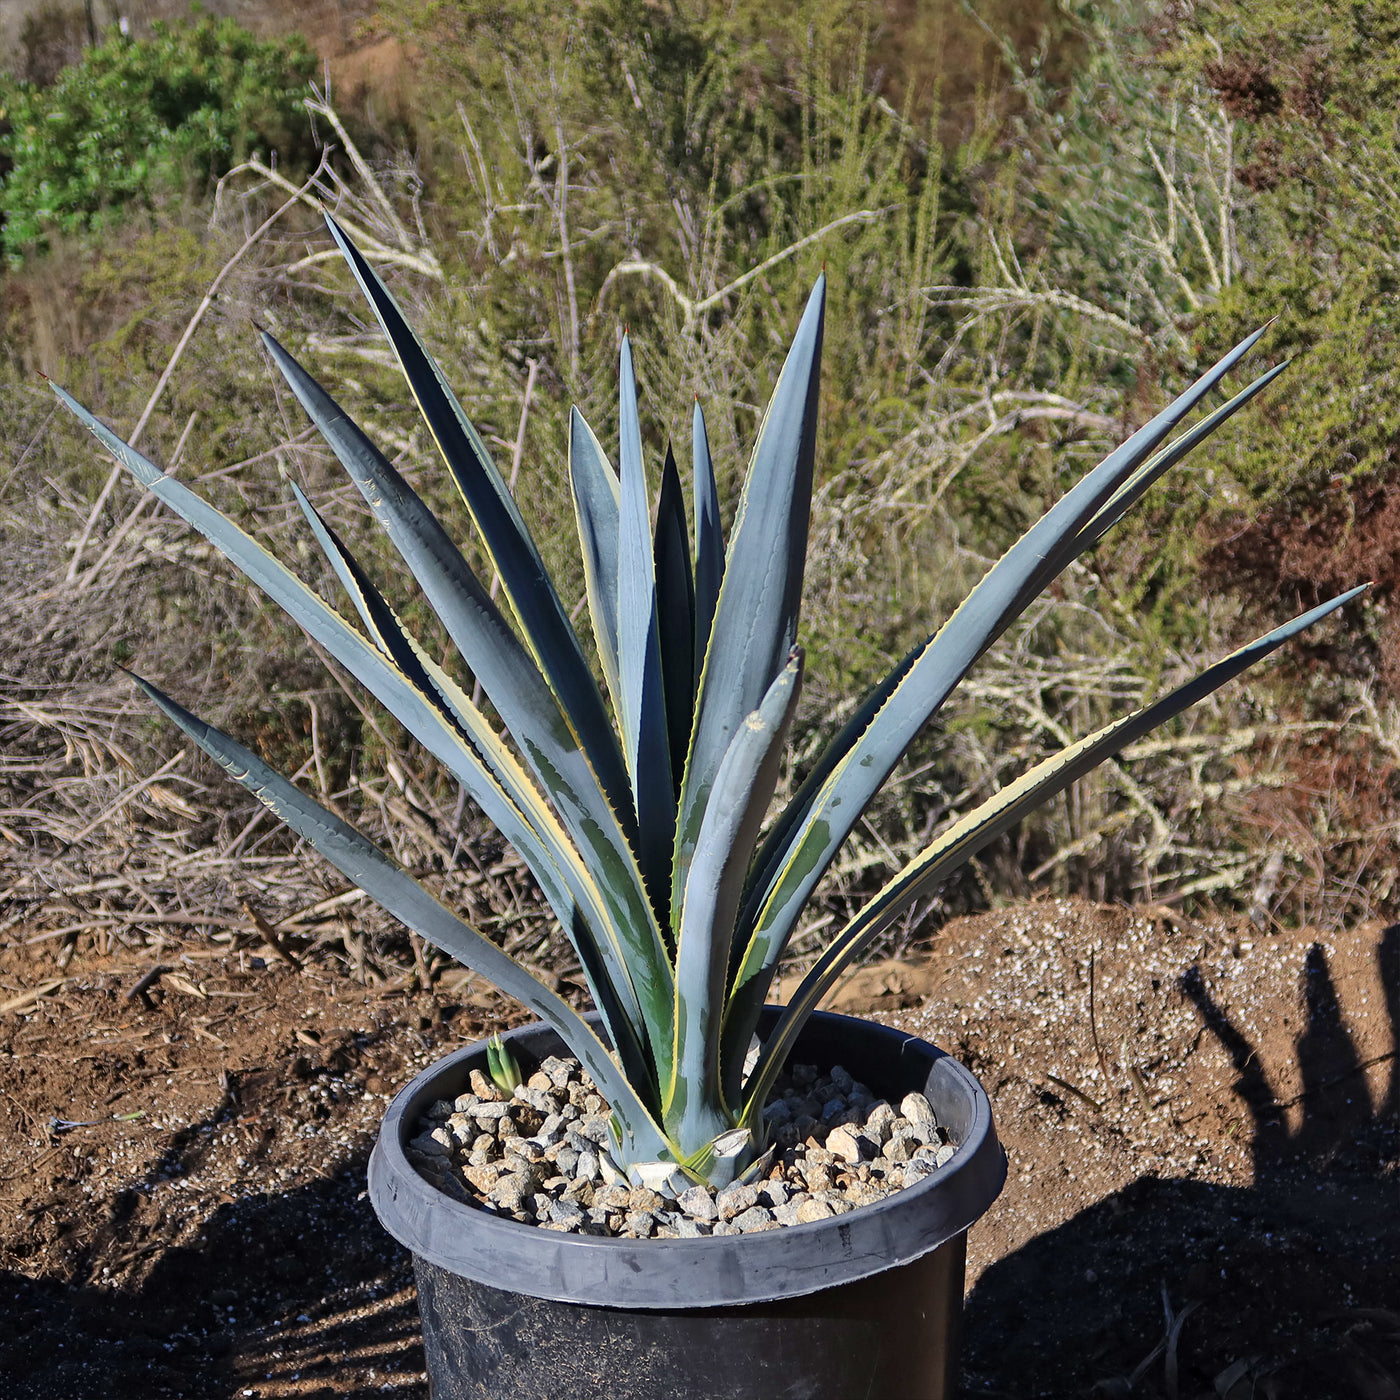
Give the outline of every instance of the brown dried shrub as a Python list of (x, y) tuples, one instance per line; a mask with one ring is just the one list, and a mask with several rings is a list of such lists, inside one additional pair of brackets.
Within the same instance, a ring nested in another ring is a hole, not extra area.
[(1237, 167), (1235, 171), (1235, 178), (1240, 185), (1255, 192), (1265, 191), (1275, 188), (1288, 173), (1282, 158), (1281, 146), (1271, 136), (1257, 142), (1253, 149), (1254, 159)]
[(1203, 71), (1206, 79), (1219, 96), (1228, 115), (1234, 120), (1259, 121), (1277, 114), (1282, 105), (1282, 93), (1263, 65), (1255, 61), (1237, 57), (1206, 64)]
[(1369, 599), (1376, 621), (1368, 636), (1352, 630), (1349, 652), (1341, 654), (1331, 645), (1303, 647), (1303, 653), (1329, 662), (1339, 674), (1375, 680), (1392, 695), (1400, 697), (1400, 614), (1392, 615), (1400, 583), (1400, 467), (1382, 476), (1350, 484), (1338, 481), (1310, 498), (1306, 510), (1288, 498), (1262, 512), (1258, 517), (1218, 536), (1205, 552), (1204, 564), (1209, 577), (1240, 591), (1262, 609), (1313, 606), (1327, 596), (1368, 580), (1375, 584)]

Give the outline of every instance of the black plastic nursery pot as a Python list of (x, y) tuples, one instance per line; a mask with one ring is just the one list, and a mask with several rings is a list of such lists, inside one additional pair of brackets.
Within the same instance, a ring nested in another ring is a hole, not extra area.
[[(403, 1149), (430, 1103), (464, 1092), (471, 1068), (486, 1068), (486, 1042), (464, 1047), (417, 1076), (391, 1103), (369, 1164), (369, 1196), (382, 1225), (413, 1254), (432, 1400), (941, 1400), (953, 1396), (962, 1305), (966, 1230), (998, 1197), (1007, 1171), (986, 1094), (971, 1073), (934, 1045), (879, 1024), (816, 1012), (797, 1041), (792, 1060), (828, 1069), (838, 1064), (893, 1103), (912, 1090), (925, 1093), (958, 1149), (951, 1160), (916, 1185), (831, 1220), (741, 1235), (678, 1240), (615, 1239), (552, 1231), (497, 1217), (447, 1197), (414, 1172)], [(504, 1036), (523, 1068), (568, 1050), (550, 1028), (532, 1024)], [(768, 1009), (762, 1035), (779, 1008)]]

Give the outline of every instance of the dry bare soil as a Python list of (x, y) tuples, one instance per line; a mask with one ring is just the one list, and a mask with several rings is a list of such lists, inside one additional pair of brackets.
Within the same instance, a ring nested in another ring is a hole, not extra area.
[[(988, 1087), (1011, 1166), (1006, 1192), (971, 1235), (964, 1394), (971, 1396), (1359, 1397), (1400, 1398), (1400, 929), (1368, 926), (1333, 934), (1194, 923), (1168, 913), (1048, 902), (953, 922), (918, 960), (865, 968), (840, 995), (840, 1009), (864, 1012), (935, 1040), (970, 1064)], [(153, 965), (150, 952), (74, 952), (60, 969), (60, 938), (25, 944), (23, 928), (10, 928), (0, 958), (0, 1394), (10, 1400), (426, 1396), (409, 1261), (378, 1228), (362, 1191), (365, 1160), (386, 1099), (422, 1065), (511, 1012), (473, 981), (424, 993), (410, 976), (368, 987), (335, 966), (281, 961), (271, 948), (236, 951), (178, 944), (144, 995), (127, 996)]]

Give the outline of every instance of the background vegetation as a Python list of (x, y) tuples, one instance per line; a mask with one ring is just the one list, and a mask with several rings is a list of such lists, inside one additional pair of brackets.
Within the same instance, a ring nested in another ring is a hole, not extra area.
[[(686, 460), (692, 394), (703, 399), (732, 502), (756, 422), (807, 289), (823, 265), (831, 281), (819, 474), (805, 615), (811, 666), (794, 776), (872, 678), (945, 615), (996, 554), (1086, 467), (1250, 329), (1279, 317), (1250, 369), (1298, 354), (1283, 384), (1186, 464), (998, 647), (872, 814), (812, 931), (955, 811), (1056, 745), (1157, 690), (1259, 621), (1371, 576), (1374, 599), (1312, 645), (1081, 783), (946, 892), (929, 913), (1048, 890), (1329, 921), (1395, 913), (1398, 634), (1394, 633), (1396, 156), (1390, 128), (1400, 49), (1388, 6), (1219, 1), (1185, 10), (1158, 4), (707, 3), (418, 0), (386, 8), (358, 38), (360, 52), (401, 55), (412, 82), (393, 109), (375, 99), (375, 72), (308, 90), (307, 50), (210, 23), (105, 41), (47, 79), (9, 87), (4, 246), (24, 256), (0, 281), (4, 336), (0, 535), (10, 626), (0, 669), (10, 745), (48, 767), (7, 769), (0, 830), (21, 862), (58, 851), (96, 868), (121, 832), (126, 862), (212, 850), (211, 898), (238, 898), (249, 852), (285, 849), (192, 759), (128, 800), (120, 794), (178, 751), (112, 675), (127, 659), (382, 831), (484, 917), (534, 929), (517, 886), (486, 896), (460, 869), (509, 870), (391, 724), (323, 672), (305, 644), (183, 531), (145, 508), (53, 410), (35, 371), (49, 373), (319, 578), (286, 483), (298, 479), (354, 544), (394, 567), (259, 354), (250, 321), (267, 325), (334, 390), (446, 516), (466, 525), (315, 216), (319, 198), (359, 230), (513, 476), (554, 568), (582, 596), (564, 480), (568, 405), (577, 402), (608, 441), (618, 332), (630, 324), (654, 459), (670, 438)], [(117, 160), (109, 133), (194, 54), (215, 43), (258, 59), (212, 61), (205, 89), (131, 139), (149, 158)], [(66, 136), (47, 145), (32, 134), (59, 114)], [(121, 807), (77, 842), (93, 812)]]

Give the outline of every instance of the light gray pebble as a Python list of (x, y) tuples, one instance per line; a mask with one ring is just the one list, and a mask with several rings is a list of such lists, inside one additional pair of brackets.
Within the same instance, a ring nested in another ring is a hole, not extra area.
[(894, 1117), (892, 1113), (888, 1116), (874, 1119), (867, 1115), (861, 1129), (862, 1133), (876, 1145), (877, 1150), (883, 1147), (892, 1137)]
[(493, 1184), (488, 1193), (488, 1198), (494, 1203), (504, 1209), (514, 1211), (522, 1207), (527, 1197), (531, 1184), (528, 1177), (518, 1173), (510, 1173), (501, 1177)]
[(576, 1126), (576, 1130), (584, 1137), (596, 1145), (607, 1145), (609, 1138), (609, 1115), (605, 1113), (587, 1113)]
[(871, 1127), (881, 1124), (892, 1125), (898, 1116), (894, 1108), (885, 1100), (881, 1099), (873, 1102), (868, 1108), (866, 1123)]
[(448, 1157), (452, 1154), (453, 1144), (451, 1136), (445, 1129), (438, 1127), (429, 1132), (420, 1134), (408, 1142), (408, 1148), (426, 1157)]
[(790, 1226), (800, 1223), (799, 1213), (802, 1201), (809, 1198), (804, 1197), (773, 1206), (773, 1217), (779, 1225)]
[(719, 1210), (713, 1195), (704, 1186), (694, 1185), (677, 1198), (677, 1207), (692, 1219), (712, 1221), (718, 1217)]
[(913, 1125), (926, 1123), (931, 1126), (936, 1123), (936, 1117), (928, 1100), (923, 1094), (910, 1092), (901, 1100), (900, 1114)]
[(902, 1186), (906, 1188), (915, 1184), (936, 1170), (935, 1162), (931, 1158), (920, 1157), (912, 1159), (903, 1166), (901, 1176)]
[(515, 1099), (542, 1114), (547, 1114), (553, 1111), (554, 1107), (553, 1100), (549, 1093), (543, 1089), (535, 1088), (523, 1084), (517, 1086), (514, 1091)]
[(718, 1192), (715, 1199), (715, 1204), (720, 1217), (728, 1222), (757, 1204), (758, 1194), (755, 1187), (746, 1183), (735, 1182)]
[(651, 1236), (655, 1228), (656, 1218), (652, 1212), (644, 1210), (635, 1210), (626, 1212), (625, 1221), (625, 1230), (639, 1238), (647, 1238)]
[(555, 1056), (549, 1056), (541, 1064), (540, 1069), (548, 1077), (555, 1088), (564, 1088), (577, 1071), (579, 1063)]
[(751, 1233), (777, 1228), (777, 1222), (769, 1209), (756, 1205), (734, 1218), (732, 1223), (740, 1232)]

